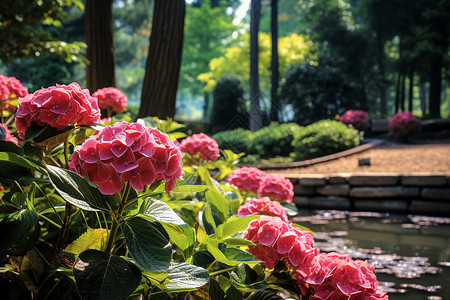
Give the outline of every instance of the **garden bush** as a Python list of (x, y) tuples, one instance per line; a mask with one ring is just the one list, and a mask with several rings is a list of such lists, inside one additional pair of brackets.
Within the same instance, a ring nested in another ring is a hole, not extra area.
[(305, 127), (298, 132), (293, 141), (293, 145), (295, 153), (295, 159), (300, 160), (309, 159), (326, 155), (349, 149), (359, 145), (362, 138), (356, 129), (349, 128), (344, 124), (338, 121), (330, 120), (321, 120)]
[(249, 142), (252, 138), (253, 134), (250, 130), (248, 130), (241, 128), (237, 128), (230, 130), (222, 131), (217, 133), (212, 136), (218, 143), (220, 149), (228, 149), (236, 153), (240, 153), (243, 152), (248, 153), (248, 146)]
[(367, 129), (368, 125), (369, 117), (367, 112), (360, 110), (347, 110), (341, 117), (340, 115), (339, 121), (360, 131), (364, 131)]
[(219, 80), (214, 90), (213, 95), (214, 96), (212, 109), (210, 119), (209, 132), (214, 133), (225, 130), (229, 130), (241, 127), (247, 128), (248, 119), (244, 99), (244, 90), (240, 79), (235, 76), (225, 76)]
[(295, 123), (286, 123), (280, 124), (273, 122), (268, 126), (264, 127), (254, 133), (252, 138), (249, 142), (248, 149), (248, 153), (252, 154), (256, 154), (262, 157), (287, 156), (293, 151), (292, 142), (296, 133), (300, 131), (302, 127)]
[(410, 112), (399, 112), (392, 117), (389, 121), (389, 130), (392, 136), (398, 139), (406, 140), (416, 135), (420, 131), (422, 124), (420, 119), (416, 117)]

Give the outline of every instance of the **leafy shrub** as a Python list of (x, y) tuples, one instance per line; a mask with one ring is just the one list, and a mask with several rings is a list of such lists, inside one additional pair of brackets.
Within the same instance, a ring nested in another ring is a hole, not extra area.
[(241, 128), (236, 129), (223, 131), (217, 133), (212, 136), (218, 143), (220, 149), (228, 149), (236, 153), (247, 152), (248, 143), (251, 139), (253, 134), (250, 130), (248, 130)]
[(275, 156), (288, 156), (292, 151), (293, 153), (292, 141), (295, 135), (302, 127), (295, 123), (286, 123), (280, 124), (273, 122), (268, 126), (263, 128), (255, 132), (249, 144), (249, 153), (253, 154), (257, 154), (262, 157)]
[(247, 127), (247, 122), (246, 109), (244, 99), (244, 91), (240, 78), (228, 76), (220, 79), (217, 84), (214, 90), (214, 100), (211, 113), (209, 132), (214, 133), (221, 131), (234, 129), (240, 127)]
[(399, 112), (392, 117), (389, 122), (389, 128), (390, 132), (395, 138), (400, 139), (407, 139), (417, 134), (420, 130), (422, 125), (421, 120), (416, 117), (410, 112)]
[(368, 122), (369, 118), (368, 113), (362, 110), (347, 110), (338, 120), (347, 125), (350, 125), (354, 128), (360, 131), (365, 131), (368, 126)]
[(321, 120), (305, 127), (298, 132), (293, 141), (293, 146), (295, 151), (296, 159), (301, 160), (323, 156), (345, 150), (359, 145), (361, 139), (357, 130), (348, 127), (344, 124), (338, 121), (330, 120)]

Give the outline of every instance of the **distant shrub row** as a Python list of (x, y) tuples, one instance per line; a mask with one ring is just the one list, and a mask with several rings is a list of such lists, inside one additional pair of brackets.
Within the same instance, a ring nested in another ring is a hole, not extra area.
[(361, 137), (358, 131), (348, 127), (341, 122), (329, 120), (323, 120), (304, 127), (300, 126), (295, 123), (286, 123), (282, 124), (274, 123), (255, 132), (252, 132), (241, 128), (219, 132), (211, 136), (218, 142), (220, 149), (229, 149), (236, 153), (244, 152), (252, 156), (257, 156), (263, 158), (281, 156), (289, 156), (293, 153), (297, 160), (309, 159), (345, 150), (359, 145)]

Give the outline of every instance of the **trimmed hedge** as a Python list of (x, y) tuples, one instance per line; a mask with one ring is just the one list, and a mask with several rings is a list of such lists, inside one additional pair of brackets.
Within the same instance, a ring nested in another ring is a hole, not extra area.
[(314, 158), (346, 150), (359, 145), (362, 138), (358, 131), (348, 127), (344, 124), (338, 121), (330, 120), (321, 120), (305, 127), (297, 133), (292, 143), (295, 153), (295, 160), (302, 160)]
[(268, 126), (257, 131), (253, 134), (253, 138), (249, 141), (248, 150), (248, 154), (256, 154), (262, 157), (287, 156), (294, 150), (292, 144), (295, 134), (303, 128), (295, 123), (286, 123), (280, 124), (273, 122)]
[(241, 128), (236, 129), (223, 131), (217, 133), (212, 136), (218, 143), (220, 149), (228, 149), (236, 153), (240, 153), (243, 152), (248, 153), (248, 146), (249, 140), (251, 140), (253, 135), (252, 131)]

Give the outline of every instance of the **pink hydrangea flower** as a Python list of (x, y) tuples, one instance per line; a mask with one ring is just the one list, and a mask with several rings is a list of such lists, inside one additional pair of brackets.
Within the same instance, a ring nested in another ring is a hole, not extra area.
[(100, 121), (100, 112), (96, 98), (91, 97), (87, 89), (82, 90), (76, 82), (69, 85), (58, 85), (36, 91), (35, 93), (26, 95), (24, 98), (19, 98), (19, 106), (16, 118), (16, 126), (20, 137), (24, 138), (26, 129), (34, 122), (41, 126), (49, 125), (58, 129), (62, 129), (69, 125), (91, 125)]
[(338, 120), (347, 125), (351, 125), (355, 128), (361, 131), (365, 130), (367, 128), (368, 124), (369, 117), (367, 112), (360, 110), (347, 110)]
[(17, 138), (14, 137), (11, 133), (9, 129), (4, 125), (0, 123), (0, 127), (5, 131), (5, 140), (8, 141), (12, 142), (17, 145), (18, 145), (18, 142)]
[(266, 177), (266, 173), (258, 168), (252, 167), (240, 167), (242, 168), (237, 168), (231, 173), (227, 176), (227, 181), (231, 184), (237, 187), (241, 192), (246, 190), (257, 194), (262, 179)]
[(195, 134), (182, 140), (180, 144), (180, 150), (189, 154), (193, 156), (198, 154), (201, 159), (209, 161), (214, 161), (218, 159), (220, 155), (219, 147), (216, 141), (212, 138), (203, 133), (198, 133), (200, 134)]
[(258, 189), (258, 193), (259, 197), (268, 197), (274, 201), (287, 202), (292, 203), (294, 195), (294, 188), (292, 182), (288, 179), (287, 179), (282, 176), (278, 176), (272, 175), (274, 176), (267, 176), (262, 179), (260, 185)]
[(249, 246), (249, 251), (254, 257), (263, 262), (264, 262), (265, 267), (269, 269), (273, 269), (277, 263), (281, 260), (282, 256), (275, 250), (272, 247), (266, 246), (262, 244), (256, 244), (258, 245), (253, 245)]
[[(281, 259), (285, 259), (287, 261), (293, 266), (297, 266), (301, 264), (305, 264), (306, 261), (312, 261), (312, 258), (318, 254), (320, 250), (313, 247), (314, 240), (311, 234), (298, 228), (293, 227), (291, 223), (284, 221), (277, 217), (263, 216), (262, 215), (259, 219), (251, 221), (246, 229), (243, 233), (243, 238), (267, 247), (272, 248), (271, 252), (278, 253), (275, 257), (279, 260), (275, 264)], [(253, 248), (249, 248), (249, 252), (253, 254)], [(269, 265), (272, 265), (273, 261), (269, 260)], [(266, 261), (262, 259), (261, 260), (266, 263)]]
[(391, 133), (395, 138), (402, 139), (408, 138), (416, 134), (420, 131), (422, 125), (421, 120), (416, 117), (410, 112), (399, 112), (392, 117), (389, 121), (389, 129)]
[(8, 77), (0, 74), (0, 100), (2, 101), (15, 100), (19, 98), (20, 97), (25, 97), (28, 93), (28, 89), (21, 84), (19, 80), (14, 77)]
[(240, 206), (238, 210), (238, 215), (253, 215), (260, 214), (279, 217), (282, 221), (288, 222), (288, 219), (286, 211), (280, 203), (271, 200), (267, 197), (260, 198), (252, 198), (246, 203)]
[(92, 136), (76, 149), (72, 155), (69, 165), (72, 170), (85, 177), (98, 186), (99, 190), (104, 194), (113, 194), (122, 190), (124, 182), (129, 182), (134, 189), (142, 191), (146, 185), (150, 185), (156, 180), (165, 180), (165, 187), (167, 194), (175, 187), (175, 183), (183, 174), (181, 167), (181, 153), (178, 146), (164, 133), (156, 129), (148, 129), (138, 123), (121, 122), (106, 127)]
[(297, 270), (297, 282), (304, 295), (310, 294), (319, 299), (387, 299), (387, 296), (378, 290), (378, 283), (375, 274), (373, 273), (374, 267), (367, 264), (367, 262), (358, 260), (354, 261), (348, 256), (335, 253), (323, 253), (315, 256), (309, 264), (309, 270), (305, 272), (305, 268)]
[(127, 98), (125, 94), (118, 89), (114, 87), (107, 87), (100, 89), (93, 93), (92, 96), (97, 98), (99, 107), (105, 109), (109, 107), (116, 112), (120, 113), (126, 110), (127, 102)]

